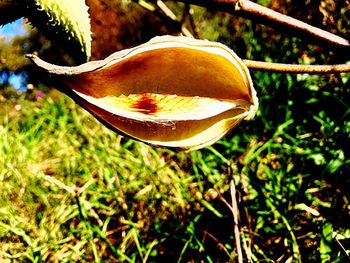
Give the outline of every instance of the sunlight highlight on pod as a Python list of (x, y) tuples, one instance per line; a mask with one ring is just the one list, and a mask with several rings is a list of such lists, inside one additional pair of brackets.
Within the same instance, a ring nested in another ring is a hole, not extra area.
[(47, 63), (32, 54), (28, 56), (37, 66), (50, 73), (57, 88), (69, 96), (98, 119), (109, 127), (138, 140), (154, 145), (187, 149), (196, 149), (210, 145), (224, 136), (233, 128), (244, 119), (248, 120), (254, 117), (258, 107), (258, 101), (248, 69), (237, 55), (227, 47), (219, 43), (183, 37), (163, 36), (157, 37), (142, 45), (115, 53), (103, 60), (89, 62), (76, 67), (63, 67)]

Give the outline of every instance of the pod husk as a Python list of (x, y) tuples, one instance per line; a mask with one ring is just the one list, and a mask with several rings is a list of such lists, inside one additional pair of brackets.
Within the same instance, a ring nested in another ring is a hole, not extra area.
[(157, 37), (142, 45), (115, 53), (103, 60), (90, 62), (74, 67), (63, 67), (47, 63), (33, 55), (28, 56), (34, 63), (52, 76), (58, 88), (69, 96), (109, 127), (138, 140), (155, 145), (188, 149), (197, 149), (212, 144), (221, 138), (244, 119), (248, 120), (254, 117), (258, 107), (258, 101), (248, 69), (236, 54), (227, 47), (219, 43), (183, 37), (163, 36)]

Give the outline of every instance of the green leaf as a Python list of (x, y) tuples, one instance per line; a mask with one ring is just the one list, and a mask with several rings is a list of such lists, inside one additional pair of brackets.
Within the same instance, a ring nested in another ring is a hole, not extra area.
[(46, 35), (54, 39), (73, 44), (72, 49), (77, 48), (84, 54), (87, 60), (91, 54), (91, 41), (90, 20), (87, 6), (84, 0), (34, 0), (29, 1), (27, 14), (29, 21)]
[(321, 261), (324, 262), (329, 262), (330, 260), (330, 254), (332, 250), (330, 246), (330, 244), (332, 241), (332, 239), (333, 227), (331, 223), (325, 223), (323, 226), (322, 232), (322, 236), (320, 244), (320, 253)]

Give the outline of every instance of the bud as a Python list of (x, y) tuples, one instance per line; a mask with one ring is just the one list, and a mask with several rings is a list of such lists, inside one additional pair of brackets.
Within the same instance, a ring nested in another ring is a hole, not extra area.
[(234, 52), (227, 47), (219, 43), (183, 37), (164, 36), (157, 37), (142, 45), (115, 53), (103, 60), (90, 62), (74, 67), (66, 67), (58, 66), (45, 62), (33, 55), (28, 56), (36, 65), (51, 74), (59, 89), (65, 93), (109, 127), (129, 136), (149, 144), (186, 149), (197, 149), (212, 144), (221, 138), (244, 119), (248, 120), (254, 117), (258, 107), (258, 100), (247, 68)]

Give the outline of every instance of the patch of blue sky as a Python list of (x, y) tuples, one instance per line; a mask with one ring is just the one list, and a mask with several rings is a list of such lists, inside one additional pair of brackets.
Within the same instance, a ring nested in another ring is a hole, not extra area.
[(21, 93), (27, 90), (27, 85), (26, 87), (27, 79), (27, 75), (23, 72), (15, 74), (16, 73), (11, 73), (8, 75), (3, 72), (3, 73), (0, 74), (0, 85), (3, 85), (5, 81), (6, 82), (10, 85), (19, 93)]
[(3, 26), (0, 26), (0, 37), (4, 38), (7, 40), (9, 40), (19, 35), (24, 35), (28, 32), (27, 31), (24, 26), (24, 22), (23, 18), (22, 18), (10, 23), (9, 23)]
[[(0, 27), (0, 38), (4, 38), (6, 40), (4, 41), (9, 41), (15, 37), (19, 35), (23, 35), (27, 34), (27, 31), (24, 26), (24, 20), (22, 19), (18, 19), (18, 20)], [(23, 72), (21, 72), (16, 74), (14, 73), (10, 73), (7, 77), (7, 82), (16, 90), (20, 93), (26, 91), (27, 89), (26, 85), (27, 81), (27, 75)], [(4, 76), (0, 76), (0, 84), (4, 82)]]
[(21, 93), (27, 90), (27, 84), (26, 86), (27, 80), (27, 76), (25, 73), (21, 73), (19, 74), (11, 74), (11, 75), (8, 80), (10, 85), (18, 92)]

